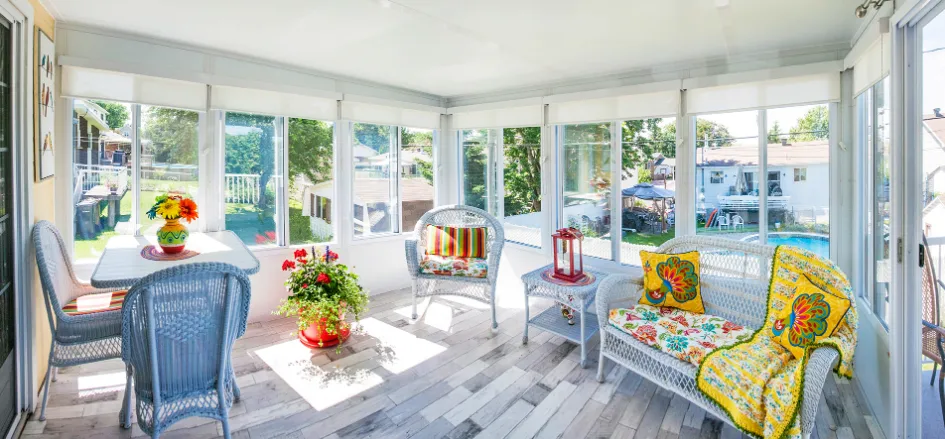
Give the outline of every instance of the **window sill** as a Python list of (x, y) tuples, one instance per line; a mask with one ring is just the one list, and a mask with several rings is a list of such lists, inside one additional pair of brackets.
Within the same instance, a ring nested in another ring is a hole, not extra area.
[(352, 246), (364, 245), (373, 243), (390, 241), (405, 240), (412, 236), (412, 233), (387, 233), (385, 234), (375, 234), (364, 236), (357, 236), (352, 238), (351, 243)]

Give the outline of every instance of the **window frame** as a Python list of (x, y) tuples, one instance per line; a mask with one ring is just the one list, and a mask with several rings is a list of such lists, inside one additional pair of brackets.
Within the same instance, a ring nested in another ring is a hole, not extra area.
[[(505, 222), (505, 150), (504, 133), (505, 129), (526, 128), (536, 128), (540, 130), (540, 143), (531, 147), (539, 148), (540, 154), (544, 158), (544, 149), (546, 142), (546, 130), (541, 126), (525, 125), (523, 126), (508, 126), (488, 128), (467, 128), (454, 130), (454, 137), (456, 141), (457, 165), (457, 196), (458, 204), (467, 205), (465, 190), (465, 178), (466, 172), (464, 142), (464, 132), (475, 131), (487, 131), (487, 136), (485, 144), (486, 166), (486, 176), (485, 180), (486, 191), (484, 196), (486, 211), (501, 222)], [(546, 233), (546, 227), (548, 215), (545, 202), (545, 169), (547, 165), (542, 159), (539, 186), (542, 193), (542, 207), (538, 212), (541, 216), (539, 233), (542, 238), (537, 245), (511, 240), (506, 236), (505, 244), (512, 244), (524, 249), (540, 250), (546, 246), (544, 237)]]
[(794, 182), (807, 182), (807, 167), (794, 167)]
[(724, 184), (724, 182), (725, 176), (724, 171), (710, 171), (710, 184)]

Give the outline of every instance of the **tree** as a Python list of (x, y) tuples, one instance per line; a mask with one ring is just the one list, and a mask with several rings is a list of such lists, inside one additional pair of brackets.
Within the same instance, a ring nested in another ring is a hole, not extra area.
[(541, 127), (523, 127), (521, 128), (507, 128), (503, 130), (503, 139), (505, 159), (505, 168), (503, 176), (505, 187), (504, 210), (507, 216), (526, 214), (541, 211)]
[[(695, 144), (697, 149), (705, 146), (714, 147), (723, 147), (732, 145), (734, 141), (729, 132), (727, 127), (716, 122), (700, 118), (697, 118), (697, 124)], [(675, 125), (669, 125), (663, 132), (663, 138), (667, 141), (670, 139), (675, 139), (676, 133), (676, 129)]]
[[(226, 117), (226, 123), (228, 127), (238, 126), (248, 128), (247, 134), (226, 134), (226, 140), (227, 172), (244, 173), (258, 173), (260, 177), (259, 182), (260, 194), (257, 207), (262, 210), (270, 208), (274, 200), (270, 200), (266, 189), (274, 171), (275, 163), (275, 147), (274, 143), (275, 125), (275, 117), (244, 113), (227, 112)], [(230, 158), (233, 154), (232, 169)]]
[(793, 142), (799, 142), (828, 139), (829, 135), (829, 111), (826, 106), (822, 105), (813, 107), (802, 117), (798, 119), (796, 126), (790, 130), (790, 140)]
[(775, 121), (771, 128), (768, 131), (768, 143), (770, 144), (781, 143), (781, 136), (785, 133), (783, 133), (778, 121)]
[(127, 121), (129, 116), (128, 109), (125, 104), (115, 102), (98, 100), (93, 100), (92, 102), (102, 108), (107, 112), (106, 117), (106, 122), (111, 129), (118, 129), (124, 126)]
[(331, 124), (322, 121), (293, 118), (288, 118), (288, 163), (289, 181), (294, 183), (298, 176), (304, 176), (311, 184), (316, 184), (332, 179), (333, 153), (333, 128)]
[[(639, 177), (643, 177), (639, 170), (647, 168), (648, 164), (659, 155), (670, 158), (674, 158), (676, 154), (675, 149), (676, 144), (674, 123), (666, 127), (661, 127), (662, 119), (654, 118), (653, 119), (631, 120), (622, 122), (622, 172), (625, 178), (632, 177), (635, 171)], [(669, 126), (673, 126), (671, 136), (667, 133)], [(645, 182), (640, 178), (639, 182)]]
[(402, 127), (400, 133), (401, 139), (401, 150), (415, 150), (419, 152), (420, 156), (416, 158), (414, 164), (417, 168), (418, 173), (432, 186), (434, 183), (434, 173), (432, 160), (433, 156), (433, 135), (432, 131), (426, 130), (414, 130)]
[(153, 154), (155, 162), (196, 165), (198, 164), (198, 145), (199, 141), (198, 128), (199, 113), (192, 111), (158, 107), (148, 107), (144, 123), (142, 137), (150, 141), (147, 152)]
[(390, 126), (386, 125), (381, 125), (361, 123), (355, 123), (353, 127), (353, 135), (355, 140), (362, 145), (366, 146), (377, 151), (377, 154), (382, 154), (390, 151)]

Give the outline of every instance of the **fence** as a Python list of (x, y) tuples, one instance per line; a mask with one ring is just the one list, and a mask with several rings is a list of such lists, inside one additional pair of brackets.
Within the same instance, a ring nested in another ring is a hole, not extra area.
[(73, 196), (74, 203), (78, 202), (84, 193), (96, 186), (112, 184), (113, 183), (118, 185), (120, 191), (128, 186), (129, 168), (122, 166), (98, 165), (74, 164), (74, 176), (75, 180)]

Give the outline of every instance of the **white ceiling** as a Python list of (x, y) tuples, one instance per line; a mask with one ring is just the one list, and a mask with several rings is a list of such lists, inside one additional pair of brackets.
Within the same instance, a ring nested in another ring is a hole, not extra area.
[(154, 37), (449, 97), (565, 82), (677, 63), (694, 63), (728, 56), (794, 49), (849, 42), (860, 22), (852, 14), (859, 0), (560, 0), (172, 0), (150, 1), (120, 0), (43, 0), (58, 20)]

